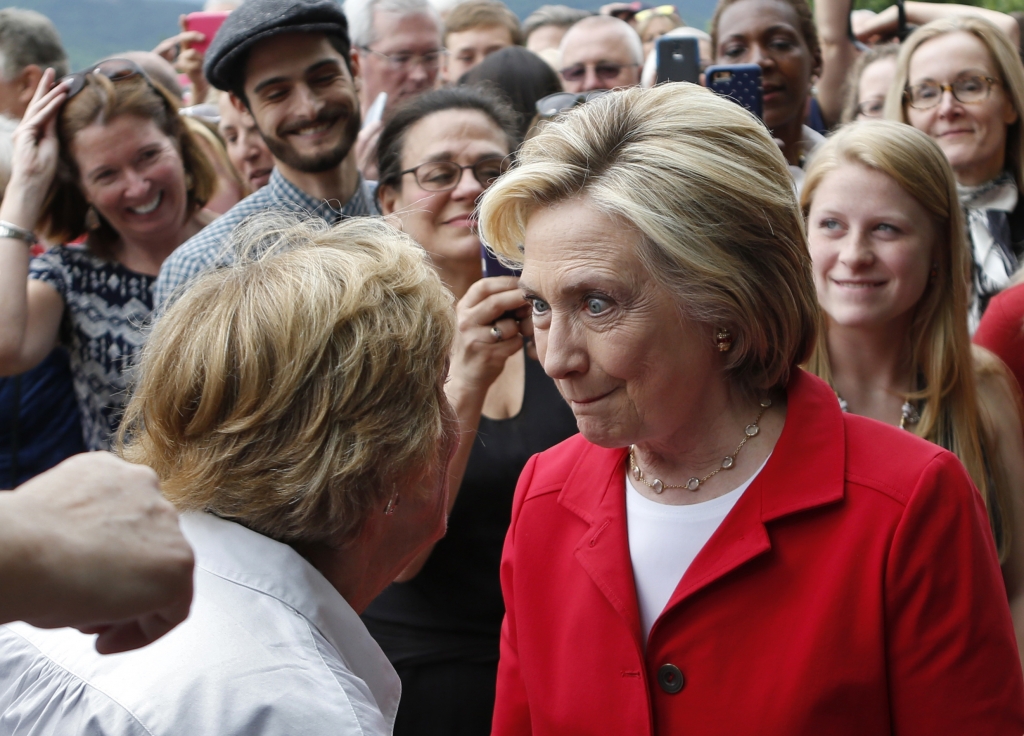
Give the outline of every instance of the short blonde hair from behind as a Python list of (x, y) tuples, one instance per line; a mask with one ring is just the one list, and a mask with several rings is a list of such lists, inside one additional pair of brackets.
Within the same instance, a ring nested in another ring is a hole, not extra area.
[(813, 345), (819, 317), (806, 240), (790, 174), (780, 150), (762, 123), (738, 105), (694, 84), (674, 83), (647, 89), (632, 88), (604, 95), (566, 113), (523, 146), (517, 166), (487, 190), (481, 204), (480, 229), (488, 245), (508, 260), (521, 261), (525, 224), (536, 210), (584, 196), (641, 236), (637, 253), (653, 280), (672, 293), (685, 317), (713, 328), (728, 327), (735, 339), (731, 352), (724, 355), (725, 371), (742, 389), (757, 393), (786, 384), (792, 368), (806, 356)]
[(234, 521), (278, 541), (340, 545), (355, 538), (367, 518), (405, 484), (447, 461), (451, 411), (442, 389), (454, 328), (452, 300), (422, 250), (407, 236), (378, 219), (355, 218), (330, 228), (316, 220), (299, 221), (279, 215), (262, 215), (249, 219), (232, 237), (234, 248), (242, 253), (236, 266), (204, 274), (172, 305), (156, 325), (142, 354), (138, 383), (118, 434), (123, 457), (155, 468), (166, 496), (181, 510), (203, 510)]
[(1008, 126), (1004, 167), (1010, 170), (1019, 186), (1024, 185), (1024, 71), (1018, 51), (1002, 31), (989, 21), (974, 16), (956, 16), (933, 21), (917, 29), (900, 46), (896, 76), (886, 99), (885, 118), (908, 124), (905, 90), (909, 82), (909, 65), (914, 53), (923, 43), (940, 36), (960, 31), (968, 33), (978, 38), (987, 49), (996, 67), (997, 73), (1018, 117), (1016, 121)]

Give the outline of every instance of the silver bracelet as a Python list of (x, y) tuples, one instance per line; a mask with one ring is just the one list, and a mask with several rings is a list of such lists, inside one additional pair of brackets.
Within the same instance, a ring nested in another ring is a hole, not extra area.
[(37, 244), (37, 239), (32, 231), (20, 227), (6, 221), (0, 220), (0, 238), (10, 238), (25, 241), (29, 246)]
[(0, 237), (12, 237), (16, 241), (24, 241), (33, 247), (38, 241), (35, 234), (32, 230), (28, 230), (23, 227), (19, 227), (12, 222), (8, 222), (5, 220), (0, 220)]

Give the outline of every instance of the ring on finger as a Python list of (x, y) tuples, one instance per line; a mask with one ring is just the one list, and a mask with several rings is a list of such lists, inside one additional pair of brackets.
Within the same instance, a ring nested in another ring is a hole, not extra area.
[(490, 332), (495, 339), (495, 342), (500, 342), (504, 340), (504, 336), (501, 329), (496, 325), (492, 325)]

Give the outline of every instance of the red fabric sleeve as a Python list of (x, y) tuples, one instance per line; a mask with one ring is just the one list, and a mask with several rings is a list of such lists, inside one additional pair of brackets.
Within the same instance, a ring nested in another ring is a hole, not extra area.
[(1015, 377), (1021, 389), (1024, 390), (1024, 285), (1019, 285), (1008, 289), (995, 296), (990, 303), (973, 338), (973, 342), (993, 352), (1005, 363)]
[(911, 496), (895, 532), (886, 569), (885, 594), (892, 732), (901, 736), (935, 736), (971, 733), (1020, 736), (1024, 731), (1024, 685), (1006, 595), (984, 506), (966, 471), (953, 454), (941, 453), (927, 466)]
[(515, 551), (515, 538), (517, 523), (525, 498), (533, 477), (538, 456), (534, 456), (526, 464), (518, 482), (514, 497), (511, 521), (503, 549), (500, 572), (501, 584), (506, 612), (501, 629), (500, 652), (496, 690), (496, 696), (491, 736), (528, 736), (532, 731), (529, 705), (526, 691), (520, 672), (515, 620), (515, 605), (513, 579)]

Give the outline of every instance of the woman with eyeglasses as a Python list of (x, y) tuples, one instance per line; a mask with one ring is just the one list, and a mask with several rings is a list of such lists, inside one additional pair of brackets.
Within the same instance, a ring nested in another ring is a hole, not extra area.
[(663, 5), (657, 7), (641, 10), (634, 17), (636, 31), (642, 40), (645, 60), (654, 49), (656, 41), (670, 31), (685, 25), (674, 5)]
[(910, 124), (932, 137), (944, 152), (955, 174), (960, 202), (966, 214), (972, 252), (972, 292), (968, 320), (973, 333), (990, 299), (1008, 285), (1024, 254), (1024, 208), (1019, 187), (1024, 177), (1024, 128), (1020, 117), (1024, 107), (1024, 72), (1018, 52), (1000, 29), (983, 19), (963, 16), (931, 22), (915, 31), (900, 48), (896, 78), (886, 102), (886, 117)]
[(403, 229), (426, 250), (439, 274), (457, 300), (458, 324), (446, 391), (460, 421), (461, 443), (449, 466), (449, 525), (446, 537), (419, 556), (367, 610), (363, 619), (401, 676), (403, 693), (395, 726), (395, 735), (488, 736), (491, 727), (501, 624), (504, 612), (499, 580), (500, 553), (511, 516), (512, 496), (521, 470), (532, 455), (556, 444), (577, 431), (573, 415), (537, 362), (527, 356), (518, 322), (530, 311), (513, 276), (482, 277), (481, 245), (476, 226), (477, 199), (508, 167), (518, 141), (515, 114), (496, 96), (476, 88), (459, 86), (427, 93), (401, 107), (382, 131), (378, 149), (379, 195), (382, 212), (400, 220)]
[[(216, 187), (214, 171), (183, 123), (171, 98), (131, 61), (112, 58), (90, 70), (67, 76), (54, 85), (54, 72), (46, 71), (16, 133), (10, 185), (0, 207), (0, 372), (5, 376), (22, 372), (38, 364), (58, 343), (69, 349), (75, 393), (82, 419), (84, 441), (89, 450), (108, 449), (126, 401), (126, 376), (144, 339), (142, 331), (152, 309), (152, 288), (164, 258), (216, 217), (202, 208)], [(84, 236), (84, 247), (59, 246), (31, 261), (29, 251), (38, 230), (52, 243), (69, 243)]]

